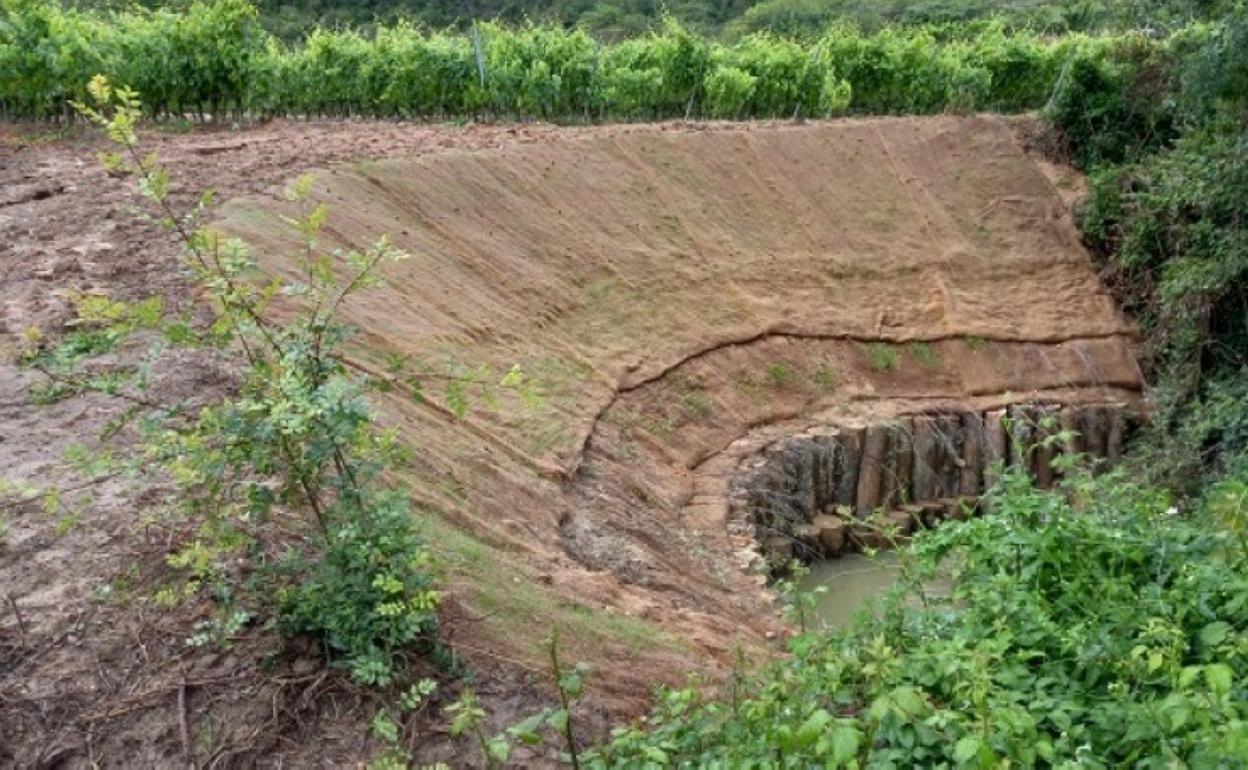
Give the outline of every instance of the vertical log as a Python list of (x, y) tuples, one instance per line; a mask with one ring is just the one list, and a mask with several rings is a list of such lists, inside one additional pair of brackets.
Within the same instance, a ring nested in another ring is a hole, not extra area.
[(984, 484), (986, 490), (997, 483), (1000, 471), (1008, 461), (1008, 443), (1004, 423), (1006, 412), (1003, 408), (986, 412), (983, 416), (984, 426), (984, 435), (985, 465)]
[(785, 469), (784, 453), (782, 445), (773, 445), (764, 452), (765, 464), (761, 470), (763, 478), (761, 485), (765, 499), (765, 517), (762, 523), (766, 530), (766, 534), (773, 535), (786, 532), (788, 502), (791, 497), (791, 480)]
[(1107, 408), (1109, 424), (1106, 437), (1106, 460), (1112, 465), (1117, 463), (1121, 458), (1122, 451), (1125, 438), (1126, 424), (1124, 409), (1124, 405), (1112, 405)]
[(961, 419), (957, 414), (946, 414), (936, 418), (936, 436), (935, 451), (936, 473), (936, 488), (935, 497), (939, 498), (956, 496), (959, 492), (961, 481), (961, 446), (963, 442)]
[(826, 460), (824, 455), (825, 447), (821, 436), (812, 431), (808, 433), (809, 437), (811, 466), (811, 477), (810, 518), (819, 513), (824, 502), (822, 490), (825, 488)]
[(790, 439), (787, 453), (794, 483), (794, 495), (792, 505), (795, 521), (809, 522), (816, 512), (815, 501), (815, 469), (814, 444), (810, 437), (803, 434)]
[(768, 535), (761, 540), (761, 549), (763, 557), (769, 568), (774, 571), (779, 571), (792, 560), (794, 553), (794, 543), (790, 537), (776, 535)]
[(834, 499), (836, 505), (853, 506), (856, 501), (860, 459), (863, 436), (863, 428), (842, 428), (839, 444), (841, 450), (839, 460), (839, 471)]
[(935, 498), (937, 486), (935, 461), (937, 428), (935, 418), (925, 415), (913, 417), (913, 435), (912, 442), (913, 448), (912, 479), (913, 501), (917, 503), (925, 503)]
[(1054, 474), (1052, 466), (1052, 461), (1054, 454), (1053, 447), (1045, 441), (1055, 433), (1056, 415), (1054, 407), (1046, 405), (1035, 408), (1034, 412), (1035, 426), (1034, 430), (1035, 446), (1032, 453), (1033, 471), (1037, 486), (1043, 489), (1051, 488), (1054, 481)]
[(830, 428), (820, 428), (812, 431), (814, 446), (813, 451), (815, 510), (821, 511), (834, 503), (835, 484), (837, 480), (838, 448), (839, 441), (836, 431)]
[(780, 460), (777, 470), (783, 478), (784, 489), (783, 504), (784, 518), (792, 525), (804, 519), (801, 514), (803, 492), (809, 480), (803, 477), (804, 469), (802, 459), (794, 437), (788, 437), (781, 443)]
[(967, 412), (962, 415), (962, 464), (960, 477), (959, 494), (963, 496), (974, 496), (980, 494), (982, 487), (985, 447), (985, 424), (983, 415), (975, 412)]
[(836, 504), (837, 489), (845, 472), (845, 457), (842, 438), (840, 431), (834, 430), (828, 438), (828, 442), (826, 458), (826, 488), (824, 492), (824, 509), (829, 509)]
[(770, 478), (760, 471), (753, 477), (749, 491), (749, 507), (751, 522), (762, 531), (766, 531), (772, 529), (772, 509), (770, 485)]
[(913, 442), (912, 438), (913, 424), (909, 417), (901, 417), (889, 426), (888, 442), (883, 481), (883, 505), (887, 508), (894, 508), (911, 501), (912, 492)]
[(1076, 455), (1084, 452), (1084, 445), (1082, 427), (1080, 416), (1080, 408), (1075, 406), (1067, 405), (1061, 408), (1059, 415), (1059, 427), (1062, 432), (1068, 434), (1063, 443), (1062, 449), (1065, 454)]
[(1009, 462), (1011, 466), (1016, 466), (1031, 471), (1031, 451), (1034, 441), (1033, 418), (1030, 410), (1026, 405), (1016, 404), (1009, 408), (1010, 423), (1009, 430)]
[(866, 427), (861, 460), (859, 466), (858, 482), (855, 507), (857, 517), (867, 517), (879, 506), (880, 502), (883, 462), (886, 448), (887, 436), (887, 429), (879, 424)]
[(1095, 461), (1102, 461), (1106, 455), (1106, 443), (1107, 433), (1106, 414), (1103, 407), (1097, 406), (1082, 409), (1082, 423), (1084, 430), (1084, 440), (1085, 452)]
[(812, 524), (818, 531), (818, 539), (825, 556), (838, 556), (844, 548), (847, 534), (846, 523), (837, 516), (821, 514), (815, 517)]

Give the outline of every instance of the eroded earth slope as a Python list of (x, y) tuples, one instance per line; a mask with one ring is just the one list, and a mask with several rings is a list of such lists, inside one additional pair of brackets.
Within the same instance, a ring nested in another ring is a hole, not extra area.
[[(488, 365), (500, 374), (516, 363), (537, 383), (544, 399), (537, 408), (511, 399), (454, 421), (441, 408), (393, 395), (385, 408), (420, 454), (411, 476), (428, 505), (532, 565), (565, 596), (586, 596), (654, 621), (715, 658), (774, 629), (756, 576), (745, 569), (753, 543), (728, 535), (725, 482), (740, 456), (761, 446), (758, 437), (848, 415), (886, 414), (934, 405), (980, 409), (1029, 399), (1131, 401), (1142, 385), (1131, 351), (1132, 332), (1101, 288), (1050, 176), (1023, 150), (1013, 127), (1003, 119), (939, 117), (684, 130), (643, 127), (564, 133), (540, 143), (332, 167), (320, 174), (317, 193), (333, 207), (332, 239), (356, 247), (384, 232), (413, 257), (388, 271), (388, 286), (344, 310), (361, 331), (358, 364), (383, 377), (387, 356), (411, 356), (424, 367)], [(269, 197), (238, 200), (225, 208), (220, 226), (252, 243), (268, 268), (293, 274), (294, 264), (274, 257), (294, 245), (277, 218), (284, 210)]]
[[(1069, 180), (1023, 150), (1016, 122), (984, 116), (747, 125), (451, 128), (371, 123), (275, 123), (250, 129), (145, 137), (174, 168), (179, 201), (209, 186), (222, 192), (218, 226), (249, 241), (267, 271), (294, 272), (282, 187), (303, 170), (319, 168), (316, 194), (332, 207), (327, 240), (359, 247), (386, 233), (413, 257), (387, 269), (388, 286), (362, 294), (343, 309), (360, 331), (353, 352), (357, 366), (383, 379), (397, 356), (429, 374), (421, 403), (396, 392), (377, 396), (384, 415), (417, 450), (408, 477), (447, 575), (449, 640), (483, 676), (482, 697), (505, 721), (551, 695), (542, 678), (539, 642), (553, 624), (563, 626), (570, 654), (606, 673), (590, 681), (601, 725), (643, 709), (651, 684), (727, 660), (735, 644), (755, 649), (781, 627), (755, 566), (755, 542), (733, 522), (728, 492), (741, 464), (776, 440), (816, 427), (937, 409), (981, 411), (1031, 401), (1136, 403), (1143, 387), (1132, 353), (1134, 333), (1103, 291), (1068, 216)], [(164, 613), (146, 599), (170, 543), (188, 535), (145, 519), (145, 485), (122, 477), (85, 482), (65, 451), (78, 443), (98, 452), (93, 436), (123, 407), (89, 396), (37, 408), (25, 394), (34, 377), (12, 363), (28, 327), (54, 337), (72, 317), (71, 292), (91, 290), (130, 300), (160, 293), (174, 311), (194, 307), (171, 240), (131, 217), (123, 182), (107, 178), (92, 159), (96, 140), (25, 142), (6, 135), (0, 148), (0, 327), (10, 351), (0, 365), (0, 476), (76, 492), (72, 525), (28, 503), (7, 508), (10, 530), (0, 560), (1, 599), (23, 613), (0, 612), (0, 761), (113, 763), (123, 756), (157, 764), (193, 754), (204, 762), (283, 757), (294, 765), (356, 761), (374, 704), (296, 657), (264, 670), (274, 638), (254, 628), (228, 653), (195, 652), (180, 642), (203, 607)], [(440, 394), (440, 372), (485, 366), (495, 380), (515, 364), (537, 387), (537, 404), (500, 390), (496, 404), (477, 396), (466, 418), (453, 417)], [(212, 396), (229, 383), (224, 362), (169, 355), (153, 366), (154, 387), (166, 393)]]

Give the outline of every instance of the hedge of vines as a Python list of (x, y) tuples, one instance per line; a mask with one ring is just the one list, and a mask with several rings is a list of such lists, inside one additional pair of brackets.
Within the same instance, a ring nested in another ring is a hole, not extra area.
[(607, 45), (580, 31), (551, 26), (480, 23), (467, 33), (425, 30), (403, 22), (366, 34), (348, 29), (317, 29), (296, 45), (283, 44), (260, 27), (256, 8), (246, 0), (197, 1), (182, 11), (133, 9), (106, 13), (67, 9), (50, 0), (0, 0), (0, 107), (8, 118), (50, 118), (70, 115), (69, 102), (85, 98), (84, 86), (96, 73), (137, 89), (151, 115), (190, 118), (349, 115), (381, 117), (484, 117), (583, 120), (611, 119), (816, 117), (844, 113), (916, 113), (955, 110), (1017, 111), (1043, 106), (1060, 74), (1077, 58), (1100, 58), (1115, 38), (1071, 35), (1054, 38), (982, 25), (961, 35), (945, 29), (887, 29), (869, 34), (839, 27), (810, 42), (800, 43), (761, 32), (728, 45), (695, 35), (669, 19), (659, 32)]

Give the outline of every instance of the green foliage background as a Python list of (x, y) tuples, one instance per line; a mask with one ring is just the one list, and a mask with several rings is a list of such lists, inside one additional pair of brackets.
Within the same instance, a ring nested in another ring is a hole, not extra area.
[(1090, 176), (1090, 196), (1080, 213), (1085, 239), (1102, 260), (1110, 286), (1146, 331), (1146, 364), (1157, 389), (1158, 410), (1151, 435), (1137, 447), (1140, 469), (1152, 478), (1193, 495), (1203, 483), (1245, 468), (1248, 447), (1248, 199), (1248, 15), (1237, 11), (1216, 24), (1193, 25), (1164, 43), (1140, 40), (1113, 47), (1103, 60), (1077, 60), (1054, 95), (1048, 113), (1059, 141)]
[[(830, 24), (849, 24), (871, 31), (890, 25), (908, 26), (999, 19), (1015, 27), (1026, 27), (1050, 33), (1134, 28), (1149, 25), (1172, 28), (1196, 19), (1216, 18), (1234, 5), (1226, 0), (870, 0), (616, 0), (360, 0), (256, 0), (263, 26), (284, 40), (295, 41), (316, 28), (372, 27), (404, 20), (436, 28), (454, 27), (463, 29), (475, 21), (490, 19), (515, 24), (531, 21), (584, 29), (600, 39), (616, 40), (660, 29), (664, 15), (671, 15), (687, 27), (701, 34), (735, 39), (751, 32), (768, 31), (789, 35), (816, 36)], [(73, 0), (67, 4), (90, 9), (125, 8), (135, 4), (132, 0)], [(140, 0), (147, 7), (185, 8), (191, 0)]]
[(264, 29), (257, 9), (245, 0), (193, 2), (184, 10), (83, 11), (66, 9), (50, 0), (0, 0), (0, 107), (9, 118), (69, 115), (69, 101), (86, 99), (85, 84), (97, 73), (137, 89), (150, 116), (364, 115), (382, 117), (537, 117), (562, 120), (653, 119), (676, 117), (815, 117), (843, 113), (910, 113), (961, 110), (1019, 111), (1044, 105), (1060, 72), (1073, 61), (1100, 61), (1122, 36), (1073, 34), (1054, 37), (996, 22), (963, 28), (907, 27), (866, 32), (842, 24), (799, 43), (763, 30), (727, 43), (700, 35), (670, 16), (651, 32), (611, 44), (582, 31), (551, 24), (481, 22), (467, 32), (433, 31), (403, 21), (367, 30), (317, 28), (297, 43), (285, 44)]

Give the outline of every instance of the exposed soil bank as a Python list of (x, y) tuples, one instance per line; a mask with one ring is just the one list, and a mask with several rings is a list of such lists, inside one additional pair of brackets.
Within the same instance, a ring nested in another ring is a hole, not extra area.
[[(415, 356), (431, 368), (446, 360), (503, 371), (517, 363), (537, 381), (545, 400), (536, 410), (511, 399), (456, 422), (442, 410), (395, 396), (386, 403), (389, 416), (422, 452), (411, 474), (428, 504), (479, 537), (509, 548), (561, 597), (596, 603), (655, 622), (693, 645), (689, 661), (724, 658), (736, 643), (757, 644), (775, 627), (765, 591), (747, 568), (755, 543), (729, 527), (726, 481), (736, 463), (782, 421), (817, 423), (832, 414), (891, 415), (906, 409), (999, 407), (1024, 400), (1135, 402), (1142, 385), (1132, 354), (1132, 331), (1101, 289), (1050, 177), (1022, 148), (1009, 121), (984, 117), (866, 120), (684, 131), (640, 126), (564, 133), (537, 144), (334, 167), (320, 174), (317, 193), (334, 207), (333, 240), (356, 247), (385, 232), (414, 257), (391, 270), (388, 287), (345, 308), (360, 329), (360, 366), (381, 373), (384, 354)], [(294, 274), (297, 264), (277, 258), (295, 242), (279, 218), (288, 208), (266, 197), (236, 200), (223, 212), (222, 227), (256, 245), (269, 269)], [(643, 648), (632, 653), (645, 670), (661, 670)]]
[[(385, 232), (415, 256), (389, 272), (389, 287), (362, 295), (345, 310), (360, 329), (357, 364), (380, 374), (390, 353), (413, 355), (437, 371), (451, 358), (465, 366), (522, 367), (543, 393), (536, 409), (508, 396), (457, 421), (432, 398), (422, 405), (395, 394), (379, 399), (385, 414), (418, 451), (409, 480), (429, 515), (423, 524), (444, 560), (451, 599), (445, 630), (482, 678), (486, 703), (507, 720), (546, 698), (538, 644), (552, 623), (564, 626), (569, 658), (588, 660), (602, 673), (589, 682), (599, 726), (645, 708), (651, 685), (727, 658), (736, 641), (759, 648), (778, 627), (749, 533), (730, 525), (729, 486), (741, 460), (793, 432), (932, 409), (983, 411), (1026, 401), (1138, 403), (1142, 384), (1132, 356), (1133, 333), (1101, 288), (1066, 213), (1069, 187), (1054, 187), (1046, 167), (1022, 151), (1013, 122), (991, 117), (942, 117), (780, 125), (447, 128), (373, 123), (275, 123), (244, 131), (149, 137), (179, 176), (174, 193), (183, 201), (208, 186), (235, 200), (221, 211), (221, 227), (251, 239), (266, 269), (287, 271), (280, 188), (306, 167), (323, 167), (317, 191), (331, 206), (330, 238), (359, 247)], [(181, 642), (206, 606), (169, 614), (147, 600), (172, 537), (191, 537), (144, 523), (144, 491), (119, 478), (92, 487), (79, 522), (65, 531), (33, 506), (10, 512), (9, 550), (0, 555), (0, 582), (23, 610), (23, 621), (0, 614), (0, 742), (14, 757), (78, 763), (127, 757), (139, 765), (180, 761), (182, 702), (198, 759), (280, 757), (288, 764), (347, 763), (368, 755), (363, 736), (376, 704), (297, 658), (275, 675), (261, 666), (275, 639), (256, 629), (227, 654), (189, 649)], [(122, 184), (96, 168), (93, 143), (10, 144), (0, 149), (0, 249), (0, 328), (12, 346), (30, 325), (55, 334), (70, 317), (69, 290), (95, 290), (130, 299), (161, 293), (172, 308), (193, 307), (170, 239), (130, 217)], [(66, 447), (92, 438), (119, 409), (87, 397), (36, 409), (23, 395), (29, 377), (0, 362), (0, 475), (66, 488), (82, 481), (63, 459)], [(176, 358), (161, 363), (159, 388), (209, 397), (227, 381), (220, 362)], [(99, 601), (100, 587), (120, 586), (127, 580), (127, 601)], [(427, 757), (449, 756), (445, 738), (431, 728)]]

